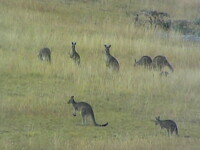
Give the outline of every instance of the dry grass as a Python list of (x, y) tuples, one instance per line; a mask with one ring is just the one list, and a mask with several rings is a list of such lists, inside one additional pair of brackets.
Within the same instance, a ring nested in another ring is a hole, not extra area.
[[(127, 15), (127, 11), (136, 11), (142, 9), (152, 9), (169, 12), (175, 17), (189, 19), (198, 14), (196, 1), (162, 1), (162, 6), (159, 0), (132, 1), (128, 0), (124, 1), (105, 0), (93, 1), (46, 1), (20, 0), (16, 1), (10, 0), (0, 0), (0, 48), (0, 123), (0, 149), (56, 149), (142, 149), (184, 149), (199, 149), (200, 135), (199, 136), (200, 113), (199, 109), (200, 105), (199, 82), (200, 81), (199, 43), (185, 41), (179, 38), (177, 33), (167, 33), (169, 38), (163, 38), (162, 32), (140, 28), (134, 26), (132, 16)], [(66, 103), (71, 95), (75, 95), (78, 101), (86, 101), (92, 105), (98, 122), (102, 123), (109, 122), (109, 126), (105, 128), (99, 128), (91, 126), (80, 126), (81, 120), (80, 116), (72, 117), (72, 107)], [(134, 59), (138, 59), (143, 55), (148, 55), (152, 57), (159, 55), (166, 55), (175, 68), (175, 72), (167, 77), (160, 77), (158, 72), (133, 67)], [(177, 122), (181, 137), (167, 137), (166, 130), (160, 130), (151, 120), (158, 115), (165, 119), (172, 119)], [(120, 61), (120, 72), (116, 75), (105, 67), (104, 45), (109, 42), (112, 46), (111, 53)], [(47, 46), (52, 49), (52, 65), (39, 61), (37, 55), (39, 49)], [(72, 41), (77, 41), (77, 50), (81, 57), (81, 67), (76, 66), (68, 56)], [(175, 11), (174, 6), (178, 6)]]

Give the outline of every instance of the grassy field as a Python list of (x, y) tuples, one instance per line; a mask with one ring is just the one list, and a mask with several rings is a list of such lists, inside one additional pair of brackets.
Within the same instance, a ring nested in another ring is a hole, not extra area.
[[(133, 19), (130, 12), (146, 9), (168, 12), (174, 18), (192, 20), (199, 17), (199, 2), (195, 0), (144, 0), (138, 1), (132, 0), (31, 0), (0, 0), (0, 122), (0, 149), (5, 150), (72, 150), (76, 149), (99, 150), (133, 149), (142, 150), (199, 150), (200, 145), (200, 55), (199, 50), (200, 44), (196, 42), (186, 41), (180, 38), (178, 33), (153, 30), (134, 26)], [(167, 77), (160, 77), (158, 72), (133, 67), (134, 61), (144, 55), (148, 55), (152, 57), (159, 55), (165, 55), (174, 66), (175, 72)], [(106, 128), (93, 127), (91, 120), (88, 126), (81, 126), (81, 116), (72, 117), (73, 109), (67, 102), (73, 94), (78, 101), (85, 101), (92, 105), (98, 123), (110, 122)], [(180, 137), (172, 136), (168, 137), (166, 130), (162, 130), (151, 121), (156, 117), (161, 115), (161, 119), (172, 119), (178, 124)], [(120, 61), (120, 71), (116, 74), (110, 71), (105, 64), (104, 43), (112, 44), (111, 53)], [(81, 57), (81, 66), (79, 67), (73, 63), (68, 54), (71, 48), (71, 41), (77, 41), (77, 50)], [(44, 47), (49, 47), (52, 51), (52, 63), (42, 62), (37, 58), (38, 50)], [(160, 34), (168, 34), (167, 38), (163, 38)]]

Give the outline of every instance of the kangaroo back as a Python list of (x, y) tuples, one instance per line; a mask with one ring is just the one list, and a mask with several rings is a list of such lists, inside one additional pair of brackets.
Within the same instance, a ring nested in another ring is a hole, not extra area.
[(150, 66), (152, 62), (152, 61), (151, 57), (147, 56), (142, 56), (139, 61), (134, 60), (136, 61), (135, 62), (134, 66), (138, 66), (138, 65), (147, 67), (151, 67)]
[(155, 57), (152, 62), (152, 65), (151, 65), (153, 69), (160, 69), (160, 70), (166, 66), (168, 66), (171, 71), (173, 72), (174, 70), (172, 66), (169, 62), (165, 56), (163, 56), (159, 55)]

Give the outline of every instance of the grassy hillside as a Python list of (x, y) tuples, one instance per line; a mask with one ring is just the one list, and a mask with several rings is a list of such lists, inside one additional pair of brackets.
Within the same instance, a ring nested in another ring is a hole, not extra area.
[[(200, 64), (199, 43), (187, 41), (180, 38), (178, 33), (153, 30), (134, 26), (132, 12), (144, 9), (158, 10), (170, 13), (172, 18), (192, 20), (199, 17), (198, 1), (194, 0), (144, 0), (140, 1), (132, 0), (44, 0), (0, 0), (0, 122), (0, 149), (9, 150), (17, 149), (37, 150), (44, 149), (55, 150), (86, 149), (90, 150), (97, 149), (108, 149), (112, 150), (121, 149), (153, 150), (168, 149), (196, 150), (200, 148), (200, 92)], [(148, 55), (152, 57), (159, 55), (165, 55), (174, 66), (175, 72), (167, 77), (160, 77), (158, 72), (133, 67), (134, 61), (144, 55)], [(109, 122), (109, 126), (104, 128), (94, 127), (91, 122), (88, 126), (81, 126), (81, 116), (72, 117), (73, 109), (67, 102), (73, 94), (78, 101), (85, 101), (92, 105), (98, 123)], [(174, 136), (168, 137), (166, 130), (162, 130), (151, 121), (158, 115), (163, 119), (170, 119), (175, 120), (179, 128), (179, 137)], [(105, 64), (104, 43), (112, 44), (111, 53), (120, 61), (120, 70), (116, 75), (108, 69)], [(81, 57), (81, 66), (79, 67), (73, 63), (68, 54), (71, 48), (71, 41), (77, 41), (77, 50)], [(52, 51), (52, 63), (42, 62), (37, 58), (38, 50), (44, 47), (49, 47)], [(167, 34), (166, 39), (162, 36)]]

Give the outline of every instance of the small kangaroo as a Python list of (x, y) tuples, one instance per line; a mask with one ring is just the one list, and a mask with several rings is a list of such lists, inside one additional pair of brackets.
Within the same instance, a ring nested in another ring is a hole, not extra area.
[(135, 62), (134, 66), (144, 66), (146, 68), (150, 68), (150, 66), (152, 62), (152, 61), (151, 57), (147, 56), (143, 56), (139, 59), (141, 60), (136, 61), (136, 60), (135, 58)]
[(93, 122), (95, 126), (104, 127), (108, 125), (108, 122), (104, 124), (101, 124), (103, 125), (97, 123), (96, 121), (92, 107), (88, 103), (84, 102), (77, 102), (74, 100), (74, 96), (71, 96), (70, 100), (69, 98), (68, 104), (72, 103), (71, 104), (73, 105), (75, 112), (74, 111), (73, 116), (76, 116), (76, 111), (79, 111), (81, 113), (82, 117), (82, 123), (84, 126), (87, 122), (87, 117), (90, 116), (91, 116)]
[(119, 68), (119, 63), (116, 58), (111, 55), (110, 52), (111, 45), (106, 45), (105, 43), (104, 47), (105, 45), (106, 59), (106, 66), (116, 71), (119, 71), (120, 66)]
[(72, 58), (75, 63), (79, 65), (80, 63), (80, 57), (78, 53), (76, 51), (76, 42), (72, 42), (72, 48), (70, 54), (70, 58)]
[(39, 51), (38, 58), (42, 60), (48, 60), (46, 61), (51, 62), (51, 52), (49, 48), (43, 48)]
[(155, 57), (152, 62), (151, 67), (154, 69), (159, 68), (160, 70), (166, 66), (168, 66), (171, 71), (174, 72), (174, 69), (165, 56), (164, 56), (159, 55)]
[(159, 116), (154, 118), (157, 119), (155, 121), (155, 125), (158, 125), (159, 124), (161, 128), (161, 129), (166, 128), (168, 133), (168, 137), (169, 135), (169, 130), (171, 132), (171, 136), (173, 132), (177, 133), (175, 134), (178, 135), (178, 130), (177, 126), (175, 122), (171, 120), (160, 120), (160, 116)]

